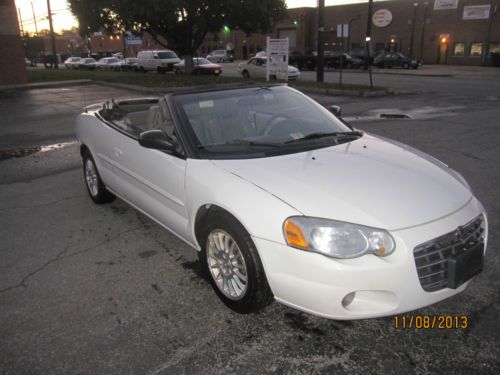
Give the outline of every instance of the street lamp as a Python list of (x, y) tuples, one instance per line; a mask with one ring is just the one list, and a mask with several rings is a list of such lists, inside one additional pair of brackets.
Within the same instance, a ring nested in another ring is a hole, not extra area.
[(426, 1), (424, 1), (423, 5), (424, 7), (423, 18), (421, 34), (420, 47), (419, 59), (423, 61), (423, 52), (425, 33), (425, 28), (427, 20), (426, 21), (428, 7), (429, 3)]
[(410, 42), (410, 48), (409, 55), (410, 59), (413, 58), (413, 50), (415, 31), (415, 25), (417, 10), (419, 4), (416, 2), (412, 4), (414, 8), (413, 15), (411, 22), (412, 26)]

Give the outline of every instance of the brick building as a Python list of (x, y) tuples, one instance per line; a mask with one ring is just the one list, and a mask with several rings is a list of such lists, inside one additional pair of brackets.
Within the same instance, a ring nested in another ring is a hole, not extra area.
[(23, 83), (27, 83), (27, 74), (24, 59), (25, 56), (20, 35), (15, 5), (14, 0), (0, 0), (0, 85)]
[[(374, 2), (373, 10), (375, 19), (372, 23), (372, 51), (387, 50), (399, 51), (430, 64), (480, 65), (488, 59), (487, 46), (491, 52), (500, 52), (500, 0), (390, 0)], [(363, 46), (366, 33), (368, 8), (367, 3), (331, 6), (325, 7), (325, 51), (338, 51), (342, 49), (347, 51)], [(317, 49), (316, 20), (316, 8), (289, 8), (287, 19), (277, 24), (270, 36), (275, 37), (288, 37), (291, 51), (308, 54)], [(216, 48), (233, 47), (237, 58), (243, 58), (265, 48), (265, 35), (253, 34), (249, 36), (237, 31), (226, 35), (221, 31), (219, 39), (210, 34), (199, 50), (202, 55)], [(337, 24), (349, 24), (348, 37), (342, 38), (337, 33)]]

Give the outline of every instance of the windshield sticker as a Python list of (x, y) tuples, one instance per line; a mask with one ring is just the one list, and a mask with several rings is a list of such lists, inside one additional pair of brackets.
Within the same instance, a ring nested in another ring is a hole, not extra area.
[(299, 132), (297, 133), (291, 133), (290, 136), (294, 139), (299, 139), (304, 138), (304, 134)]
[(206, 100), (208, 101), (203, 101), (199, 102), (199, 105), (200, 109), (212, 108), (214, 107), (214, 103), (213, 100)]

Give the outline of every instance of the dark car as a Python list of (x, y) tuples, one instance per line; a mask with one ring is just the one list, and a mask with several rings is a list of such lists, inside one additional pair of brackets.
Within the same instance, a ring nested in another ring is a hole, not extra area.
[(138, 63), (137, 58), (126, 58), (121, 61), (121, 62), (119, 70), (124, 71), (137, 71), (138, 67)]
[(334, 53), (330, 55), (325, 54), (325, 62), (328, 68), (332, 68), (339, 69), (342, 65), (342, 68), (347, 69), (358, 69), (364, 65), (364, 61), (360, 58), (354, 57), (347, 53)]
[(373, 64), (380, 68), (385, 68), (400, 67), (406, 69), (417, 69), (419, 65), (419, 61), (411, 59), (407, 57), (401, 53), (397, 52), (389, 52), (387, 53), (382, 53), (376, 56), (373, 61)]
[(96, 61), (94, 58), (84, 58), (77, 63), (77, 69), (86, 70), (95, 70), (97, 62)]
[[(193, 58), (193, 69), (192, 74), (220, 75), (222, 73), (222, 69), (221, 65), (217, 64), (211, 62), (205, 58)], [(179, 74), (185, 73), (185, 60), (183, 59), (178, 63), (174, 65), (174, 73)]]

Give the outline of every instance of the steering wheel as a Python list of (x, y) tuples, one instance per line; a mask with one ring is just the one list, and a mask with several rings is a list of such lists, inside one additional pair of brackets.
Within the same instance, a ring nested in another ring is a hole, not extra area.
[(275, 115), (274, 115), (265, 123), (264, 128), (262, 135), (266, 135), (264, 136), (270, 135), (276, 126), (285, 122), (294, 121), (287, 116), (282, 114), (277, 114)]

